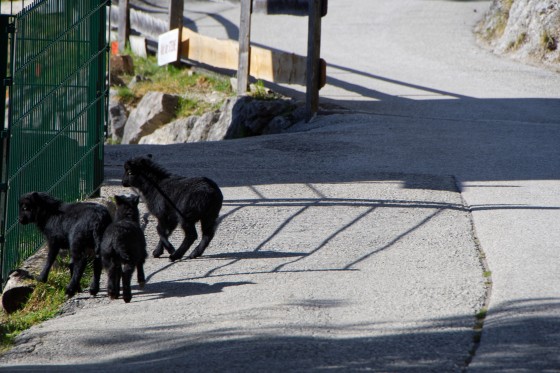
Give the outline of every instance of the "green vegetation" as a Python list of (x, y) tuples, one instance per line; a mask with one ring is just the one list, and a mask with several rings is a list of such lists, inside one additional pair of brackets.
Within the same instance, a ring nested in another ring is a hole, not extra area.
[(550, 51), (553, 51), (557, 49), (557, 42), (553, 36), (551, 35), (546, 31), (544, 31), (541, 35), (541, 39), (540, 41), (542, 46), (546, 49)]
[(519, 34), (515, 41), (510, 43), (508, 46), (508, 48), (510, 51), (514, 51), (520, 48), (527, 38), (527, 34), (524, 32), (520, 34)]
[[(70, 280), (69, 272), (67, 268), (68, 264), (68, 259), (65, 260), (58, 258), (56, 264), (52, 269), (47, 283), (37, 283), (24, 308), (9, 315), (4, 312), (0, 313), (0, 352), (4, 351), (12, 347), (15, 339), (20, 333), (34, 325), (49, 319), (59, 314), (61, 307), (66, 300), (65, 289)], [(92, 273), (91, 266), (88, 266), (86, 272), (82, 278), (81, 283), (82, 288), (88, 288)]]
[(475, 316), (477, 320), (482, 320), (486, 317), (487, 313), (487, 309), (486, 308), (482, 308)]
[[(182, 96), (176, 113), (176, 117), (184, 117), (192, 115), (200, 115), (206, 112), (219, 108), (225, 99), (233, 94), (230, 84), (229, 78), (208, 73), (197, 72), (187, 67), (179, 67), (172, 65), (158, 66), (156, 56), (150, 56), (144, 58), (128, 53), (133, 58), (134, 70), (134, 75), (141, 76), (143, 79), (130, 87), (117, 87), (117, 96), (124, 105), (135, 106), (146, 93), (150, 91), (163, 92)], [(216, 102), (210, 102), (205, 97), (215, 92), (221, 99)], [(121, 77), (127, 85), (134, 77), (126, 75)]]

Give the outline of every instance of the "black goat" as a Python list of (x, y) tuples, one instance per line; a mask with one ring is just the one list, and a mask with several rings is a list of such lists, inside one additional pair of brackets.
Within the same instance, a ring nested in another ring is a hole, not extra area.
[(101, 253), (103, 266), (107, 272), (108, 278), (108, 295), (113, 299), (119, 298), (121, 277), (122, 277), (123, 294), (123, 298), (126, 303), (130, 302), (132, 297), (131, 292), (131, 280), (135, 267), (137, 271), (137, 279), (141, 288), (145, 283), (145, 276), (143, 268), (144, 263), (147, 256), (146, 249), (146, 243), (143, 231), (140, 226), (138, 206), (139, 200), (139, 196), (120, 196), (115, 196), (116, 208), (115, 218), (112, 224), (106, 230), (104, 234), (101, 246)]
[(30, 192), (20, 197), (19, 204), (19, 222), (24, 225), (34, 223), (45, 237), (47, 241), (49, 249), (46, 263), (38, 278), (40, 282), (46, 282), (52, 265), (61, 249), (69, 249), (71, 258), (70, 270), (72, 279), (66, 289), (66, 294), (70, 297), (80, 290), (80, 280), (87, 264), (88, 257), (94, 257), (93, 264), (93, 277), (89, 290), (92, 295), (96, 295), (99, 290), (99, 283), (102, 266), (100, 255), (100, 246), (104, 231), (111, 222), (111, 217), (106, 207), (96, 203), (85, 202), (71, 203), (65, 203), (43, 192)]
[[(197, 238), (195, 222), (200, 221), (202, 233), (201, 241), (188, 257), (190, 259), (201, 256), (214, 236), (219, 214), (223, 200), (222, 192), (216, 183), (208, 178), (202, 177), (187, 178), (172, 174), (154, 162), (149, 155), (134, 158), (127, 160), (124, 165), (125, 172), (122, 181), (123, 186), (135, 188), (141, 193), (147, 204), (148, 209), (158, 220), (157, 230), (160, 240), (153, 252), (154, 257), (160, 257), (164, 248), (169, 252), (171, 261), (180, 260)], [(185, 237), (177, 252), (168, 239), (179, 223), (184, 231)]]

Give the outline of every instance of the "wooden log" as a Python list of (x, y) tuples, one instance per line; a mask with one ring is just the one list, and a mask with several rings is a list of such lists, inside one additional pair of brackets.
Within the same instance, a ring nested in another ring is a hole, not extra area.
[(24, 306), (35, 287), (35, 282), (33, 276), (28, 272), (22, 269), (18, 269), (11, 272), (8, 277), (8, 280), (3, 290), (1, 301), (2, 307), (6, 313), (10, 314), (20, 309)]

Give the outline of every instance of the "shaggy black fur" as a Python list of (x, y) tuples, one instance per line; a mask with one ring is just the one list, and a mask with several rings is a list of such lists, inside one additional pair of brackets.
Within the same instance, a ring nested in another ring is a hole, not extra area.
[(70, 297), (80, 290), (80, 281), (86, 266), (88, 257), (94, 257), (93, 264), (93, 278), (90, 285), (90, 293), (95, 296), (98, 292), (101, 270), (100, 245), (104, 231), (111, 222), (111, 217), (106, 207), (96, 203), (81, 202), (75, 203), (64, 203), (44, 192), (30, 192), (20, 197), (19, 204), (19, 223), (24, 224), (34, 223), (42, 233), (47, 241), (49, 249), (46, 263), (37, 280), (46, 282), (52, 265), (61, 249), (69, 249), (71, 258), (70, 270), (72, 279), (66, 289), (66, 294)]
[(140, 226), (138, 205), (139, 201), (139, 196), (120, 196), (115, 196), (116, 208), (115, 220), (106, 230), (104, 234), (101, 246), (101, 253), (103, 266), (107, 272), (108, 278), (108, 295), (113, 299), (119, 298), (120, 289), (120, 282), (122, 276), (123, 298), (126, 303), (130, 302), (132, 297), (131, 292), (131, 280), (135, 267), (137, 271), (137, 279), (141, 288), (145, 285), (145, 278), (143, 265), (147, 256), (146, 249), (146, 243), (143, 231)]
[[(187, 178), (172, 174), (154, 162), (149, 155), (130, 159), (124, 165), (125, 172), (121, 183), (125, 186), (135, 188), (143, 195), (149, 210), (158, 220), (157, 230), (160, 240), (153, 253), (154, 258), (162, 255), (164, 247), (169, 253), (171, 262), (181, 258), (187, 251), (197, 238), (195, 223), (199, 220), (201, 224), (202, 237), (200, 242), (188, 257), (190, 259), (201, 256), (213, 238), (223, 200), (222, 192), (216, 183), (208, 178), (202, 177)], [(186, 234), (181, 246), (176, 251), (168, 239), (169, 235), (174, 231), (179, 223)]]

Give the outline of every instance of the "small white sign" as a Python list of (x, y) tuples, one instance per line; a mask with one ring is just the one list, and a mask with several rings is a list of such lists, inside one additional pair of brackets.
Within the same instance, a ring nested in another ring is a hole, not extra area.
[(175, 29), (159, 35), (158, 42), (158, 65), (161, 66), (170, 63), (178, 61), (179, 41), (179, 29)]

